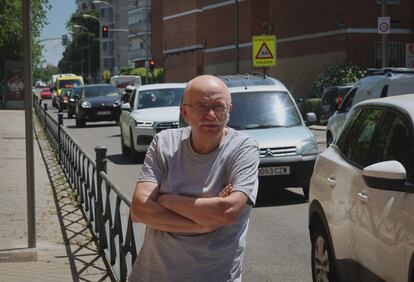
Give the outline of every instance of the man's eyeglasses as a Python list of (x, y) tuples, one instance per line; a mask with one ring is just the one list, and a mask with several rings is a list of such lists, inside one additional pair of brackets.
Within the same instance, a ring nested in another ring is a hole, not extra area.
[(200, 114), (207, 114), (211, 109), (213, 110), (215, 114), (221, 115), (225, 113), (228, 109), (228, 105), (226, 104), (216, 104), (212, 105), (204, 104), (197, 104), (191, 105), (193, 104), (187, 104), (185, 103), (182, 105), (190, 107), (192, 110)]

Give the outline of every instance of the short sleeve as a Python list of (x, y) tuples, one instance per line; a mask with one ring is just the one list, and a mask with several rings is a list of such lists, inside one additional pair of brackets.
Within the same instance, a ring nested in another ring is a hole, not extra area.
[(161, 153), (158, 147), (160, 141), (157, 133), (152, 141), (148, 149), (145, 157), (143, 166), (141, 171), (138, 175), (137, 181), (142, 182), (146, 181), (160, 184), (165, 169), (163, 163)]
[(259, 148), (256, 142), (252, 138), (247, 138), (241, 145), (237, 151), (236, 149), (234, 160), (230, 168), (229, 181), (232, 185), (234, 191), (240, 191), (244, 193), (248, 196), (249, 200), (249, 204), (253, 205), (255, 204), (258, 190), (258, 176), (259, 154)]

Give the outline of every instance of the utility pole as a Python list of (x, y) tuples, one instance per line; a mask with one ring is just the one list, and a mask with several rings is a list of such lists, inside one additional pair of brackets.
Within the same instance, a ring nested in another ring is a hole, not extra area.
[(235, 71), (237, 75), (240, 71), (239, 60), (239, 40), (240, 42), (239, 35), (239, 0), (235, 0), (235, 7), (236, 29), (236, 53), (235, 64), (236, 66)]
[[(387, 34), (383, 33), (381, 35), (381, 64), (382, 68), (385, 68), (386, 66), (386, 35)], [(386, 1), (388, 0), (382, 0), (381, 3), (381, 17), (385, 17), (386, 15)]]
[(28, 245), (29, 248), (36, 248), (36, 230), (35, 207), (34, 160), (33, 133), (33, 100), (31, 87), (32, 85), (32, 64), (31, 43), (30, 0), (22, 0), (22, 7), (23, 29), (23, 38), (24, 52), (23, 56), (24, 64), (24, 91), (25, 113), (26, 162), (27, 201)]

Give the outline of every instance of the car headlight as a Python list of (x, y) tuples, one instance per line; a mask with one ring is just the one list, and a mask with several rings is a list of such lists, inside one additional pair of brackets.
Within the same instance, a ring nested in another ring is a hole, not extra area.
[(119, 99), (115, 101), (113, 105), (115, 107), (121, 106), (122, 102), (121, 103), (121, 99)]
[(153, 121), (149, 121), (135, 120), (135, 126), (138, 127), (152, 127), (154, 123)]
[(92, 106), (90, 102), (88, 101), (84, 101), (81, 103), (81, 107), (86, 108), (91, 108)]
[(76, 100), (73, 98), (68, 99), (72, 102), (74, 102)]
[(311, 137), (302, 142), (300, 146), (299, 151), (303, 155), (313, 155), (318, 154), (318, 148), (317, 141), (315, 137)]

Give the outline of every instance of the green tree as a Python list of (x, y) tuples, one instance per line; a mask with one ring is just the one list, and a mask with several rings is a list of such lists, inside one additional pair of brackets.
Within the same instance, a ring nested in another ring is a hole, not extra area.
[[(79, 74), (87, 78), (89, 73), (96, 78), (99, 71), (99, 55), (100, 49), (99, 42), (99, 24), (97, 21), (82, 17), (82, 13), (73, 13), (66, 25), (68, 29), (72, 31), (72, 40), (69, 40), (64, 52), (63, 57), (58, 63), (58, 67), (61, 72), (67, 72)], [(99, 16), (96, 11), (90, 11), (88, 14), (95, 17)], [(82, 28), (76, 27), (76, 25), (84, 27)], [(89, 63), (90, 65), (90, 71), (89, 68)]]
[[(0, 72), (3, 72), (5, 60), (23, 60), (23, 41), (22, 0), (0, 0), (0, 26), (2, 27), (0, 30)], [(37, 38), (40, 34), (42, 27), (47, 23), (46, 18), (46, 14), (50, 7), (49, 0), (31, 0), (31, 32), (32, 38)], [(40, 61), (40, 47), (37, 43), (33, 43), (32, 51), (32, 58), (36, 61)]]
[[(142, 84), (145, 84), (146, 78), (146, 69), (143, 67), (140, 67), (136, 68), (125, 68), (121, 69), (120, 74), (121, 75), (137, 75), (141, 77)], [(164, 69), (162, 68), (155, 68), (152, 76), (151, 72), (149, 72), (148, 82), (149, 84), (156, 83), (160, 83), (164, 82)]]
[(366, 72), (362, 70), (359, 66), (352, 64), (343, 64), (330, 67), (328, 69), (325, 73), (321, 74), (314, 84), (311, 90), (310, 97), (316, 98), (320, 98), (324, 89), (327, 87), (334, 86), (348, 85), (353, 84), (361, 78), (365, 76)]

